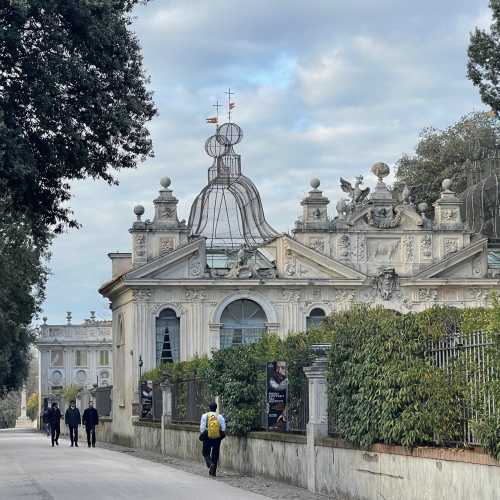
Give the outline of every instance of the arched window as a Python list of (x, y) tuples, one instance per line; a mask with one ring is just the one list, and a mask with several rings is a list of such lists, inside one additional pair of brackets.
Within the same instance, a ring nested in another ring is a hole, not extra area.
[(222, 322), (220, 344), (221, 348), (229, 347), (233, 345), (248, 344), (258, 341), (266, 333), (267, 327), (267, 317), (260, 305), (253, 301), (245, 299), (240, 299), (229, 304), (224, 310), (221, 316), (220, 322)]
[(313, 308), (306, 319), (306, 330), (309, 331), (313, 329), (318, 328), (322, 322), (326, 317), (324, 310), (320, 308)]
[(162, 310), (156, 321), (156, 365), (158, 366), (165, 363), (180, 361), (180, 320), (176, 315), (175, 311), (169, 308)]

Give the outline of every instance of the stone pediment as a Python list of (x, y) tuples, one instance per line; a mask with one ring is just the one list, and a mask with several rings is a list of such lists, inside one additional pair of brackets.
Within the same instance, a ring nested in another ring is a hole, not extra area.
[(299, 242), (285, 235), (283, 235), (272, 242), (272, 246), (276, 246), (276, 264), (278, 275), (283, 278), (316, 279), (332, 279), (365, 280), (368, 276), (345, 264)]
[(206, 262), (206, 250), (204, 238), (198, 238), (182, 246), (131, 271), (125, 275), (125, 280), (156, 279), (160, 280), (177, 279), (184, 279), (202, 277), (204, 274)]
[(482, 264), (482, 260), (487, 259), (487, 238), (483, 238), (479, 240), (427, 267), (412, 278), (416, 279), (439, 278), (451, 278), (462, 277), (477, 278), (482, 277), (486, 270)]
[[(379, 209), (369, 204), (359, 211), (354, 213), (348, 220), (344, 222), (350, 230), (361, 230), (365, 231), (370, 230), (400, 231), (421, 229), (424, 224), (422, 217), (418, 214), (412, 206), (403, 204), (395, 207), (390, 215), (382, 222), (377, 218), (376, 214)], [(388, 208), (384, 207), (385, 211)]]

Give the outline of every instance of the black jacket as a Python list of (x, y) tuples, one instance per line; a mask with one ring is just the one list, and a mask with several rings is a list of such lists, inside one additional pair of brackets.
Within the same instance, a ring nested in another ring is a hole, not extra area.
[(96, 408), (88, 408), (84, 410), (84, 411), (82, 419), (82, 423), (87, 427), (95, 427), (99, 422), (98, 412), (97, 412)]
[(65, 417), (65, 424), (69, 426), (70, 427), (76, 427), (80, 425), (81, 423), (81, 418), (80, 414), (79, 409), (75, 407), (73, 410), (71, 407), (66, 410)]
[(50, 408), (48, 411), (47, 419), (47, 423), (48, 423), (52, 426), (60, 426), (60, 421), (62, 416), (60, 411), (59, 408)]

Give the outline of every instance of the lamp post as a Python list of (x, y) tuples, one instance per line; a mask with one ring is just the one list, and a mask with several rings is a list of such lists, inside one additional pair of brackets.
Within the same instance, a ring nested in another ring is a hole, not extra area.
[(142, 418), (142, 393), (141, 386), (142, 372), (143, 362), (142, 357), (140, 354), (138, 363), (139, 369), (139, 380), (138, 384), (139, 404), (139, 417)]

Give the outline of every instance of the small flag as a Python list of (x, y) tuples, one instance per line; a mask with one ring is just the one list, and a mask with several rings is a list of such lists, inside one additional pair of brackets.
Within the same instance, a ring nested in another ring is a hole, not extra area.
[(230, 102), (229, 105), (229, 109), (231, 110), (235, 108), (235, 104), (234, 102)]
[(207, 118), (206, 121), (208, 123), (217, 124), (218, 122), (218, 121), (217, 117), (209, 117), (211, 118)]

